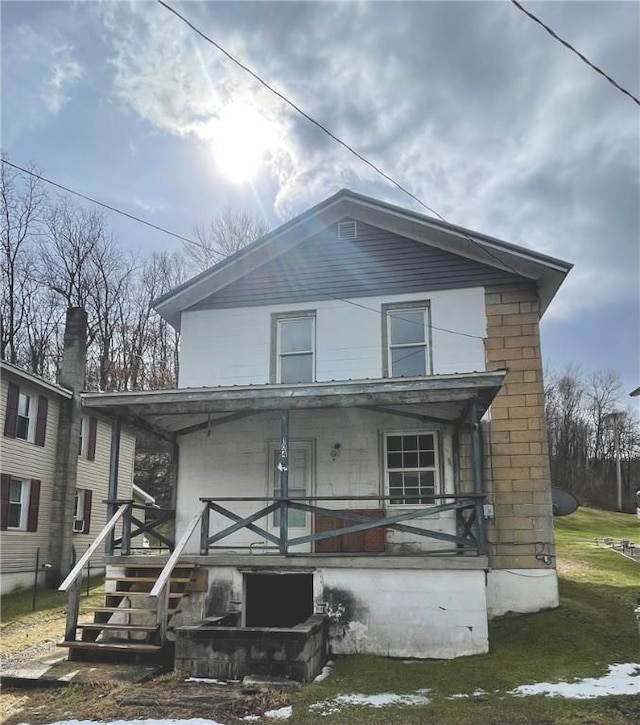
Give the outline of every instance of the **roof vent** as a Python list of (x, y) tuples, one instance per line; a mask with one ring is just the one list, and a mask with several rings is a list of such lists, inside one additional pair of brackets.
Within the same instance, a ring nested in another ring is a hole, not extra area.
[(357, 223), (354, 219), (350, 221), (340, 222), (338, 224), (338, 240), (348, 240), (357, 239), (358, 233), (357, 227)]

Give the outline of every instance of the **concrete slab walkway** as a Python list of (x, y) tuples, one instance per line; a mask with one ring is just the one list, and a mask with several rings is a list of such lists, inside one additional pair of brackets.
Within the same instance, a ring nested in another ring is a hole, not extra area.
[(105, 682), (120, 683), (141, 683), (162, 673), (165, 669), (162, 665), (84, 662), (68, 661), (66, 652), (55, 651), (2, 669), (0, 679), (3, 685), (20, 686), (61, 686), (73, 684)]

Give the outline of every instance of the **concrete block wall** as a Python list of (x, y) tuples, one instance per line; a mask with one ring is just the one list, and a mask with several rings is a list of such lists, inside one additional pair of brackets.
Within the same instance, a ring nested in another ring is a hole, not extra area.
[(553, 568), (554, 558), (550, 565), (536, 558), (536, 554), (554, 555), (551, 491), (547, 436), (544, 409), (543, 381), (539, 331), (539, 302), (535, 285), (522, 284), (487, 288), (485, 294), (487, 322), (486, 356), (488, 370), (506, 367), (509, 371), (504, 386), (492, 405), (488, 434), (490, 451), (488, 482), (490, 489), (489, 499), (495, 504), (495, 522), (488, 527), (488, 538), (497, 545), (489, 547), (491, 565), (495, 568)]

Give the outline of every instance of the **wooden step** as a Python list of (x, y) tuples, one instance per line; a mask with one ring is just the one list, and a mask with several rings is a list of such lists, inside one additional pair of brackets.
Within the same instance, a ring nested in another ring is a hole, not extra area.
[(72, 641), (64, 641), (57, 643), (57, 647), (65, 647), (71, 649), (81, 649), (93, 651), (112, 652), (139, 654), (153, 654), (158, 652), (163, 648), (159, 645), (141, 644), (130, 642), (94, 642)]
[[(105, 581), (116, 581), (130, 583), (156, 583), (158, 577), (118, 576), (109, 576), (105, 577)], [(171, 577), (169, 582), (173, 583), (186, 584), (192, 580), (188, 577), (184, 578), (184, 577), (177, 578)]]
[(138, 625), (126, 624), (104, 623), (78, 623), (76, 626), (80, 629), (107, 631), (143, 632), (145, 633), (157, 631), (158, 627), (157, 625)]
[[(155, 613), (156, 609), (126, 607), (98, 607), (90, 609), (92, 612), (99, 613), (112, 614), (119, 613), (132, 614), (141, 613), (139, 614), (148, 613)], [(177, 609), (169, 609), (166, 613), (170, 616), (176, 613)]]
[[(149, 595), (150, 591), (113, 591), (105, 592), (105, 597), (110, 597), (112, 596), (124, 598), (125, 597), (133, 598), (140, 597), (144, 597), (148, 599), (152, 599)], [(177, 599), (182, 598), (183, 594), (182, 592), (169, 592), (169, 598), (173, 599)]]

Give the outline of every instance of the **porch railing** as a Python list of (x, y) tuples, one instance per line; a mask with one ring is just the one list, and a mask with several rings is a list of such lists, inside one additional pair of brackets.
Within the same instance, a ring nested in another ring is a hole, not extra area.
[[(328, 501), (371, 504), (376, 502), (381, 506), (397, 498), (389, 496), (318, 496), (290, 497), (277, 499), (265, 497), (220, 497), (199, 499), (207, 506), (201, 517), (200, 554), (206, 555), (221, 541), (244, 528), (260, 536), (281, 554), (289, 554), (291, 548), (352, 534), (356, 534), (381, 528), (411, 534), (418, 537), (446, 542), (451, 545), (450, 553), (463, 554), (470, 551), (480, 556), (487, 553), (483, 527), (483, 505), (485, 494), (470, 493), (429, 495), (430, 503), (414, 506), (410, 509), (385, 509), (383, 518), (371, 518), (362, 509), (355, 511), (322, 507), (316, 503)], [(287, 515), (290, 510), (341, 520), (348, 524), (342, 527), (298, 536), (290, 536), (288, 525), (282, 526), (282, 522), (290, 519)], [(452, 534), (405, 523), (435, 516), (446, 512), (455, 512), (456, 533)], [(239, 515), (223, 504), (230, 503), (243, 504), (251, 503), (265, 504), (250, 515)], [(278, 534), (258, 524), (259, 520), (279, 512), (280, 530)], [(212, 533), (210, 512), (214, 512), (234, 523)]]

